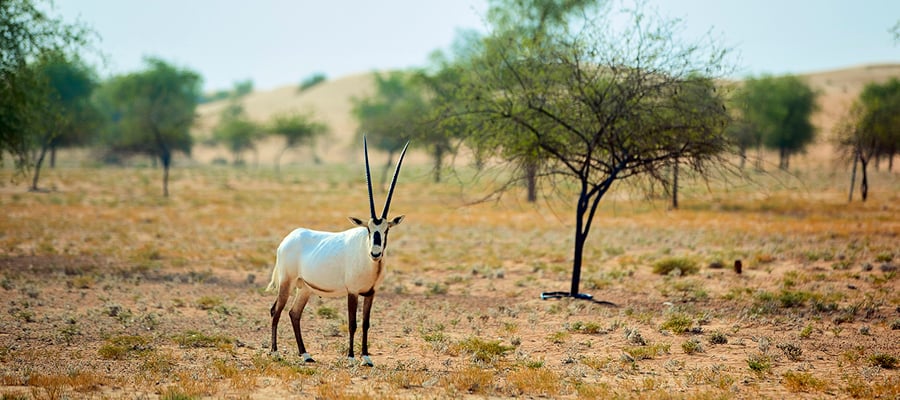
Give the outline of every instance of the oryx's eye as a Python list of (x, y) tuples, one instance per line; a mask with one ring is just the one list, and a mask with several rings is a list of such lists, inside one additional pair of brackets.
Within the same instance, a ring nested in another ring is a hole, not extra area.
[(380, 246), (382, 241), (380, 232), (376, 231), (373, 235), (373, 244), (377, 246)]

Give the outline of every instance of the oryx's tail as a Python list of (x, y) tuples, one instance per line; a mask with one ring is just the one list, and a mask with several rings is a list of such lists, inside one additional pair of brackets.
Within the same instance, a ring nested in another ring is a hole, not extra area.
[(279, 266), (276, 260), (276, 265), (273, 269), (271, 280), (266, 289), (266, 291), (271, 291), (280, 285), (279, 267)]

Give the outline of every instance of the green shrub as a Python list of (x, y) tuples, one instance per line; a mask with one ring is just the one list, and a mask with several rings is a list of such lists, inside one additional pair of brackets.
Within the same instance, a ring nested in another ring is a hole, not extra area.
[(684, 333), (689, 331), (693, 325), (694, 322), (692, 318), (686, 314), (682, 313), (672, 313), (669, 317), (661, 326), (662, 329), (668, 330), (675, 334), (679, 334)]
[(695, 260), (685, 257), (670, 257), (657, 261), (653, 266), (653, 273), (661, 275), (668, 275), (674, 273), (681, 275), (687, 275), (699, 272), (699, 265)]

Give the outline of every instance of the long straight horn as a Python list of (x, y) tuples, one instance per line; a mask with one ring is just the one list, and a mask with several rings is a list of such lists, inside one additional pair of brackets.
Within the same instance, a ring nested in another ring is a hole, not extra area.
[(389, 209), (391, 200), (398, 176), (401, 165), (409, 144), (409, 140), (405, 145), (401, 153), (396, 167), (393, 176), (391, 183), (385, 203), (382, 214), (381, 219), (386, 219), (388, 214)]
[(365, 156), (366, 176), (366, 180), (368, 188), (368, 195), (370, 207), (370, 217), (375, 220), (376, 214), (373, 195), (372, 181), (371, 176), (368, 157), (366, 136), (364, 134), (364, 150)]

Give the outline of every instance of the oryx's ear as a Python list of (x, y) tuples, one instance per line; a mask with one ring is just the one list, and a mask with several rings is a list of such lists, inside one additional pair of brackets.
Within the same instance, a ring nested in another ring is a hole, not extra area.
[(357, 218), (353, 217), (348, 217), (348, 218), (354, 225), (359, 226), (367, 227), (368, 225), (363, 221)]
[(394, 218), (388, 222), (388, 226), (391, 227), (398, 225), (402, 222), (405, 217), (405, 215), (401, 215), (399, 216)]

